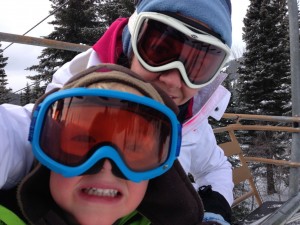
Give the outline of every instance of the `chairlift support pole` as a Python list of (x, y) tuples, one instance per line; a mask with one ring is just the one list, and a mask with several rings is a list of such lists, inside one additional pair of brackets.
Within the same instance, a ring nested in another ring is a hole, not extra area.
[(59, 49), (64, 50), (79, 52), (83, 52), (90, 48), (92, 46), (89, 46), (81, 44), (77, 44), (60, 41), (53, 40), (41, 38), (39, 38), (27, 36), (13, 34), (0, 32), (0, 41), (17, 43), (22, 44), (32, 45), (44, 47)]
[[(290, 48), (291, 70), (292, 108), (292, 115), (295, 117), (300, 117), (300, 62), (299, 39), (299, 35), (298, 12), (298, 7), (297, 0), (288, 0), (289, 23), (290, 41)], [(299, 178), (300, 172), (299, 168), (290, 168), (289, 185), (289, 196), (291, 197), (296, 196), (299, 192)], [(292, 133), (292, 142), (291, 161), (296, 162), (300, 162), (300, 133)], [(300, 123), (295, 123), (294, 126), (299, 128)]]
[(300, 197), (300, 192), (295, 196), (293, 197), (288, 200), (279, 208), (274, 212), (266, 219), (259, 224), (262, 225), (271, 225), (269, 224), (276, 225), (282, 225), (286, 224), (289, 220), (300, 208), (300, 203), (299, 205)]

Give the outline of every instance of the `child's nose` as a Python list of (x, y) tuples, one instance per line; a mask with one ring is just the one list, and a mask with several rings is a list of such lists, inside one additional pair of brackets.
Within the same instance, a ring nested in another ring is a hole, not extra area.
[(100, 170), (106, 170), (111, 171), (112, 169), (112, 165), (110, 161), (111, 160), (105, 159), (103, 165), (102, 169)]

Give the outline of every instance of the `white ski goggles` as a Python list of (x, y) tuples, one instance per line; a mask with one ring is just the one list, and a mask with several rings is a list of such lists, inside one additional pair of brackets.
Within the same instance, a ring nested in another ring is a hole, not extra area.
[(152, 72), (159, 72), (178, 68), (185, 83), (188, 87), (197, 89), (205, 86), (213, 81), (217, 76), (220, 70), (226, 62), (230, 54), (230, 48), (216, 37), (202, 30), (196, 28), (170, 16), (164, 14), (152, 12), (143, 12), (138, 14), (136, 12), (130, 17), (128, 26), (131, 34), (133, 51), (135, 55), (144, 68)]

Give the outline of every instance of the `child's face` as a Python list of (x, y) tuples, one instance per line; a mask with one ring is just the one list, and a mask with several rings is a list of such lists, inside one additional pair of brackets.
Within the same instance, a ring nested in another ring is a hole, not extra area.
[(113, 175), (110, 160), (105, 160), (102, 170), (96, 174), (79, 176), (71, 178), (66, 178), (59, 174), (51, 172), (50, 179), (50, 189), (52, 196), (57, 204), (81, 224), (87, 225), (91, 225), (95, 224), (100, 225), (104, 225), (113, 224), (118, 219), (126, 215), (135, 210), (142, 200), (147, 189), (148, 181), (143, 181), (139, 183), (135, 183), (131, 181), (119, 178)]
[[(50, 190), (53, 198), (57, 204), (82, 225), (111, 225), (118, 219), (127, 215), (135, 210), (142, 200), (147, 189), (148, 181), (144, 181), (137, 183), (117, 177), (112, 173), (112, 166), (109, 160), (105, 160), (102, 170), (96, 174), (79, 176), (71, 178), (66, 178), (59, 174), (51, 172), (50, 179)], [(110, 83), (106, 84), (100, 83), (98, 83), (88, 86), (90, 88), (113, 89), (127, 92), (142, 96), (142, 94), (130, 87), (117, 83)]]
[(181, 76), (180, 72), (176, 69), (165, 71), (158, 73), (151, 72), (145, 69), (139, 62), (137, 58), (138, 57), (133, 56), (132, 62), (131, 65), (131, 70), (138, 74), (144, 79), (149, 82), (153, 83), (158, 86), (168, 94), (173, 100), (176, 104), (177, 105), (181, 105), (185, 103), (195, 95), (200, 90), (198, 89), (193, 89), (188, 87), (184, 82), (181, 77)]

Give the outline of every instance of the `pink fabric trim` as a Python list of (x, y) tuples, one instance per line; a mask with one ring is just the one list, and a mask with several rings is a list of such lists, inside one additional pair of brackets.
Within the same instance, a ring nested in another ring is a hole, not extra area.
[(190, 103), (189, 101), (188, 109), (187, 113), (185, 117), (186, 120), (190, 119), (193, 115), (193, 110), (194, 98), (191, 98)]
[(127, 25), (128, 21), (128, 18), (119, 18), (111, 24), (111, 25), (108, 29), (103, 35), (93, 46), (93, 48), (97, 54), (101, 62), (106, 63), (117, 63), (117, 61), (123, 51), (122, 44), (122, 36), (123, 28)]

